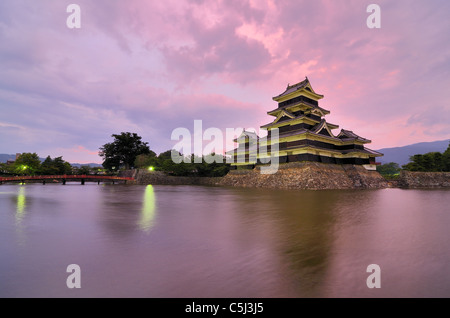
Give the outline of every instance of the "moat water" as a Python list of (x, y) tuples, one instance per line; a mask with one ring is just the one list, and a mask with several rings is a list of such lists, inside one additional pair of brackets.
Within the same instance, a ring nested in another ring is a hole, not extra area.
[[(450, 297), (450, 190), (406, 190), (398, 189), (364, 190), (295, 191), (193, 186), (83, 185), (69, 183), (65, 186), (52, 184), (0, 185), (0, 297), (267, 297)], [(66, 267), (71, 264), (79, 264), (81, 289), (68, 289), (66, 282), (69, 274)], [(372, 263), (380, 266), (380, 288), (367, 288), (367, 267)]]

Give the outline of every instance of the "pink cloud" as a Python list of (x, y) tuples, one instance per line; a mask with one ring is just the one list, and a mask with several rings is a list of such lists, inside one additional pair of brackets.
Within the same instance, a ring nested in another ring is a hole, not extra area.
[[(445, 14), (450, 7), (447, 2), (435, 0), (440, 11), (425, 3), (412, 5), (406, 1), (379, 1), (382, 11), (382, 29), (370, 30), (365, 26), (367, 4), (354, 0), (342, 2), (274, 0), (258, 1), (146, 1), (136, 0), (111, 2), (79, 0), (83, 15), (82, 29), (76, 31), (65, 28), (65, 4), (47, 0), (36, 2), (7, 1), (0, 3), (0, 41), (5, 44), (0, 47), (0, 98), (1, 122), (8, 123), (9, 127), (0, 127), (0, 136), (6, 152), (22, 151), (26, 148), (50, 150), (68, 144), (67, 153), (91, 158), (94, 154), (78, 149), (95, 149), (109, 140), (111, 134), (126, 130), (140, 132), (159, 152), (169, 147), (171, 128), (192, 125), (193, 119), (204, 119), (207, 125), (221, 127), (259, 127), (272, 119), (265, 113), (277, 106), (272, 97), (282, 92), (287, 84), (301, 81), (307, 75), (316, 91), (325, 95), (320, 105), (330, 110), (329, 120), (373, 140), (373, 148), (448, 138), (450, 129), (449, 99), (450, 41), (446, 41), (450, 21)], [(13, 127), (21, 127), (20, 133), (13, 133)], [(45, 138), (36, 139), (37, 132)]]
[(75, 153), (85, 153), (91, 155), (98, 155), (98, 150), (94, 151), (91, 151), (82, 146), (78, 146), (73, 148), (72, 147), (72, 151)]
[(49, 151), (51, 157), (57, 157), (63, 154), (63, 159), (69, 162), (74, 163), (79, 163), (83, 164), (92, 163), (101, 163), (102, 161), (98, 154), (99, 151), (94, 149), (88, 149), (80, 145), (69, 148), (60, 147), (54, 150)]

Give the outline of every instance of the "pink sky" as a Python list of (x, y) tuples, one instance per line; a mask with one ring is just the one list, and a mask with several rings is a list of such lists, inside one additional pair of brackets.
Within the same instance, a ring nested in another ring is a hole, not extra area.
[[(279, 1), (194, 1), (169, 0), (163, 1), (104, 1), (2, 0), (0, 7), (0, 153), (36, 152), (41, 156), (61, 156), (71, 162), (102, 162), (97, 154), (99, 146), (112, 140), (111, 135), (124, 131), (137, 132), (157, 153), (170, 149), (176, 142), (170, 140), (171, 132), (179, 126), (193, 130), (193, 120), (202, 119), (204, 128), (259, 127), (273, 120), (265, 113), (278, 105), (271, 98), (281, 93), (288, 83), (293, 84), (308, 76), (314, 89), (325, 96), (320, 105), (332, 112), (325, 119), (371, 140), (370, 148), (375, 149), (450, 138), (450, 18), (450, 1), (376, 1), (381, 8), (381, 29), (369, 29), (366, 25), (368, 2), (358, 0), (326, 1), (283, 0)], [(78, 3), (82, 11), (82, 29), (68, 29), (66, 7), (71, 3)]]

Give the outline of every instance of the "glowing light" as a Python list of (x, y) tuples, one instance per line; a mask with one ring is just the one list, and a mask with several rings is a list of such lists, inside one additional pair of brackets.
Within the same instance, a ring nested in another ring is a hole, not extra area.
[(141, 218), (139, 222), (139, 226), (142, 230), (147, 231), (149, 231), (153, 225), (153, 221), (155, 216), (155, 197), (154, 190), (152, 185), (147, 185), (146, 189), (145, 190), (143, 201), (143, 205), (141, 213)]
[(25, 217), (26, 211), (27, 202), (26, 201), (26, 192), (25, 194), (26, 187), (22, 186), (18, 187), (18, 191), (16, 199), (16, 212), (15, 216), (16, 222), (16, 232), (18, 236), (18, 243), (23, 246), (26, 242), (26, 235), (24, 230), (24, 226), (22, 223), (23, 218)]
[(148, 169), (149, 171), (153, 171), (154, 169), (153, 165), (152, 167), (151, 165)]
[(19, 192), (17, 196), (16, 209), (16, 221), (19, 222), (21, 221), (24, 215), (26, 204), (25, 187), (20, 187), (19, 190)]

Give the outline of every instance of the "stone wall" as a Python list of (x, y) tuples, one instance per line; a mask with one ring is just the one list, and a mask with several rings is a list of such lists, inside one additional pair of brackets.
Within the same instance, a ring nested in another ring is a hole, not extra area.
[(356, 165), (340, 165), (311, 162), (297, 162), (293, 163), (280, 164), (278, 171), (273, 174), (261, 174), (260, 167), (250, 170), (232, 170), (225, 177), (219, 178), (185, 177), (168, 176), (164, 172), (143, 170), (136, 170), (125, 172), (124, 176), (135, 177), (137, 184), (172, 185), (208, 185), (242, 187), (253, 187), (287, 189), (370, 189), (391, 187), (412, 188), (450, 188), (450, 172), (419, 172), (401, 171), (400, 175), (398, 180), (387, 182), (377, 171), (368, 171), (364, 167)]
[(398, 186), (404, 188), (450, 188), (450, 172), (421, 172), (401, 171), (398, 182)]
[(120, 170), (118, 176), (121, 177), (136, 178), (137, 170)]
[(377, 171), (368, 171), (364, 167), (356, 165), (344, 165), (328, 164), (312, 162), (295, 162), (293, 163), (281, 164), (277, 172), (273, 174), (269, 174), (265, 175), (260, 173), (260, 168), (258, 167), (252, 170), (238, 170), (232, 171), (222, 178), (220, 185), (247, 187), (276, 188), (281, 189), (358, 189), (381, 188), (387, 187), (387, 182)]
[(287, 189), (360, 189), (383, 188), (388, 186), (386, 181), (377, 171), (368, 171), (363, 166), (329, 164), (310, 162), (295, 162), (280, 165), (278, 171), (273, 174), (261, 174), (260, 167), (250, 170), (232, 170), (225, 177), (219, 178), (179, 177), (168, 176), (161, 172), (151, 172), (144, 170), (139, 170), (136, 175), (137, 184), (181, 184), (214, 185), (240, 187), (253, 187)]
[(157, 171), (140, 170), (137, 171), (135, 176), (137, 185), (138, 184), (166, 185), (219, 185), (221, 178), (213, 178), (191, 177), (187, 177), (169, 176), (164, 173), (165, 172)]

